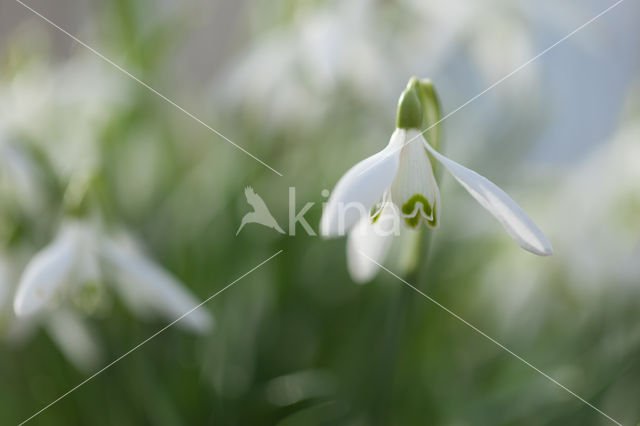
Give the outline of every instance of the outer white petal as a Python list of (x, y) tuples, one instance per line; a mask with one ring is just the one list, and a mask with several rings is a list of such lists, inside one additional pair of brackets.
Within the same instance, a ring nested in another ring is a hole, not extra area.
[(127, 254), (131, 251), (139, 252), (136, 246), (127, 238), (118, 236), (114, 241), (107, 238), (103, 239), (101, 252), (102, 257), (106, 260), (104, 272), (114, 274), (113, 278), (108, 281), (112, 283), (123, 302), (134, 314), (145, 319), (152, 318), (156, 312), (154, 312), (153, 299), (149, 300), (149, 290), (148, 286), (138, 284), (125, 272), (118, 266), (122, 258), (126, 258)]
[(14, 310), (17, 316), (23, 316), (32, 314), (40, 310), (46, 303), (50, 301), (55, 292), (68, 281), (76, 264), (79, 238), (77, 234), (78, 230), (75, 226), (69, 224), (62, 227), (60, 233), (53, 242), (35, 255), (26, 267), (19, 284), (14, 301)]
[[(406, 130), (396, 129), (392, 135), (389, 143), (385, 149), (358, 163), (353, 167), (339, 180), (328, 201), (323, 213), (320, 225), (320, 232), (322, 236), (329, 237), (341, 236), (348, 232), (356, 223), (364, 213), (368, 214), (370, 209), (382, 196), (384, 192), (391, 184), (398, 168), (400, 152), (406, 138)], [(360, 210), (357, 206), (361, 206)]]
[(48, 315), (45, 320), (44, 325), (53, 340), (69, 361), (78, 369), (84, 371), (88, 371), (95, 367), (100, 358), (100, 348), (90, 331), (79, 318), (68, 311), (61, 310)]
[(348, 270), (353, 280), (358, 283), (364, 283), (373, 279), (379, 268), (378, 263), (382, 263), (387, 256), (393, 237), (398, 235), (400, 227), (400, 217), (396, 207), (390, 203), (384, 207), (375, 223), (371, 223), (371, 219), (367, 216), (361, 218), (353, 229), (349, 233), (347, 241), (347, 262)]
[[(172, 321), (177, 319), (197, 306), (199, 301), (189, 292), (172, 276), (158, 265), (153, 262), (132, 246), (115, 240), (108, 240), (103, 243), (103, 255), (108, 262), (115, 270), (117, 274), (115, 282), (124, 298), (137, 297), (142, 300), (128, 301), (129, 306), (143, 306), (143, 313), (149, 312), (144, 308), (145, 304), (155, 311), (162, 314)], [(185, 326), (196, 332), (206, 332), (212, 327), (213, 319), (203, 306), (191, 312), (179, 321), (178, 325)]]
[(460, 165), (437, 152), (424, 138), (420, 137), (424, 146), (432, 154), (481, 205), (497, 218), (511, 237), (515, 241), (524, 249), (538, 255), (547, 256), (553, 254), (553, 248), (542, 232), (527, 214), (501, 189), (484, 177), (475, 172)]

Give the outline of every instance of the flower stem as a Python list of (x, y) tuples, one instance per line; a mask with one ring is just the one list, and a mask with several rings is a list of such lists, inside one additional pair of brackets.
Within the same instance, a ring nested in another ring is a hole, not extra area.
[[(396, 369), (403, 339), (403, 335), (408, 322), (409, 304), (412, 294), (411, 289), (404, 285), (400, 285), (398, 290), (390, 307), (383, 336), (380, 343), (381, 350), (374, 371), (377, 371), (375, 393), (371, 401), (371, 424), (380, 426), (391, 424), (390, 418), (393, 405)], [(412, 285), (419, 287), (420, 277), (427, 271), (420, 265), (426, 265), (431, 239), (431, 232), (424, 232), (420, 230), (416, 232), (416, 238), (408, 245), (409, 249), (401, 256), (401, 267), (403, 271), (403, 278)]]

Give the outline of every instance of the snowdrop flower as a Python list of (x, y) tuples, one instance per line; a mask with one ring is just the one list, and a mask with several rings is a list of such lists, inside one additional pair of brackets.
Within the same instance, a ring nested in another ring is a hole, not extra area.
[(348, 263), (351, 274), (355, 281), (362, 282), (370, 280), (377, 272), (377, 264), (370, 259), (381, 262), (387, 253), (391, 237), (397, 233), (395, 223), (402, 221), (406, 227), (416, 229), (422, 222), (433, 228), (437, 228), (441, 217), (441, 204), (440, 195), (430, 159), (435, 159), (487, 210), (500, 222), (513, 240), (526, 250), (541, 256), (552, 255), (552, 247), (540, 230), (519, 206), (503, 191), (487, 179), (442, 155), (426, 141), (421, 130), (426, 116), (433, 113), (425, 108), (437, 108), (437, 98), (430, 82), (412, 78), (399, 100), (396, 129), (393, 133), (389, 143), (383, 150), (356, 164), (339, 180), (328, 201), (321, 220), (320, 231), (324, 237), (340, 236), (350, 231), (348, 245)]
[[(45, 67), (38, 63), (34, 63), (18, 73), (7, 82), (0, 81), (0, 132), (8, 136), (18, 135), (42, 152), (57, 174), (64, 178), (74, 175), (78, 168), (89, 168), (99, 162), (101, 153), (97, 142), (101, 139), (96, 136), (113, 118), (116, 113), (131, 104), (131, 98), (127, 80), (120, 78), (98, 63), (89, 55), (78, 55), (67, 61), (63, 62), (53, 67)], [(66, 122), (73, 122), (74, 126), (60, 126)]]
[[(68, 219), (63, 222), (55, 239), (33, 257), (24, 270), (14, 300), (14, 309), (17, 316), (21, 317), (33, 315), (44, 311), (58, 300), (68, 296), (72, 298), (88, 288), (91, 293), (100, 292), (103, 273), (108, 273), (110, 282), (115, 281), (116, 290), (122, 295), (127, 305), (135, 307), (135, 312), (154, 313), (166, 316), (169, 320), (173, 320), (196, 306), (198, 302), (176, 279), (129, 244), (123, 244), (122, 239), (112, 238), (88, 220)], [(211, 327), (212, 319), (206, 311), (199, 309), (182, 319), (179, 324), (197, 332), (205, 332)], [(92, 304), (93, 300), (80, 300), (81, 303)]]
[(101, 348), (90, 329), (75, 311), (68, 309), (62, 309), (33, 317), (19, 318), (14, 315), (11, 309), (11, 297), (13, 293), (16, 271), (20, 262), (16, 256), (7, 256), (0, 249), (0, 340), (14, 346), (24, 344), (28, 338), (32, 338), (39, 327), (43, 328), (68, 361), (81, 371), (89, 371), (95, 367), (101, 358)]
[(14, 309), (17, 316), (29, 316), (42, 311), (46, 304), (50, 303), (63, 287), (71, 284), (82, 285), (89, 282), (95, 284), (99, 282), (99, 270), (94, 256), (95, 246), (95, 235), (93, 235), (93, 228), (81, 222), (69, 220), (62, 224), (55, 239), (35, 255), (27, 265), (22, 275), (14, 300)]

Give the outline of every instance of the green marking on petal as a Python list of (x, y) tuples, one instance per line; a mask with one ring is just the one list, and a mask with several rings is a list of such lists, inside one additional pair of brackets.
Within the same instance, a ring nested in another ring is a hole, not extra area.
[[(402, 205), (401, 210), (405, 220), (408, 226), (414, 228), (418, 226), (422, 217), (427, 216), (432, 216), (433, 209), (430, 204), (424, 196), (420, 194), (415, 194), (405, 203)], [(432, 221), (425, 218), (430, 226), (435, 226), (436, 219), (434, 216)], [(421, 205), (416, 208), (418, 203)], [(423, 212), (425, 216), (421, 216)]]
[(434, 228), (438, 226), (438, 219), (435, 212), (438, 210), (436, 210), (436, 206), (435, 203), (433, 209), (434, 213), (433, 216), (431, 220), (427, 219), (427, 223), (430, 227)]
[(372, 224), (378, 222), (376, 221), (380, 218), (383, 208), (382, 210), (382, 205), (375, 204), (372, 208), (370, 212), (370, 217)]
[(421, 216), (417, 215), (413, 217), (405, 217), (405, 223), (411, 228), (416, 228), (420, 223), (420, 217)]

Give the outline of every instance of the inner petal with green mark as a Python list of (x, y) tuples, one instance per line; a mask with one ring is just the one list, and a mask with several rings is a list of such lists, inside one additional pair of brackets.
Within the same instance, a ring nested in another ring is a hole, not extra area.
[(434, 209), (426, 198), (421, 194), (414, 194), (402, 205), (401, 210), (406, 223), (409, 227), (414, 228), (420, 224), (421, 218), (424, 218), (430, 226), (435, 226), (437, 222), (434, 212)]

